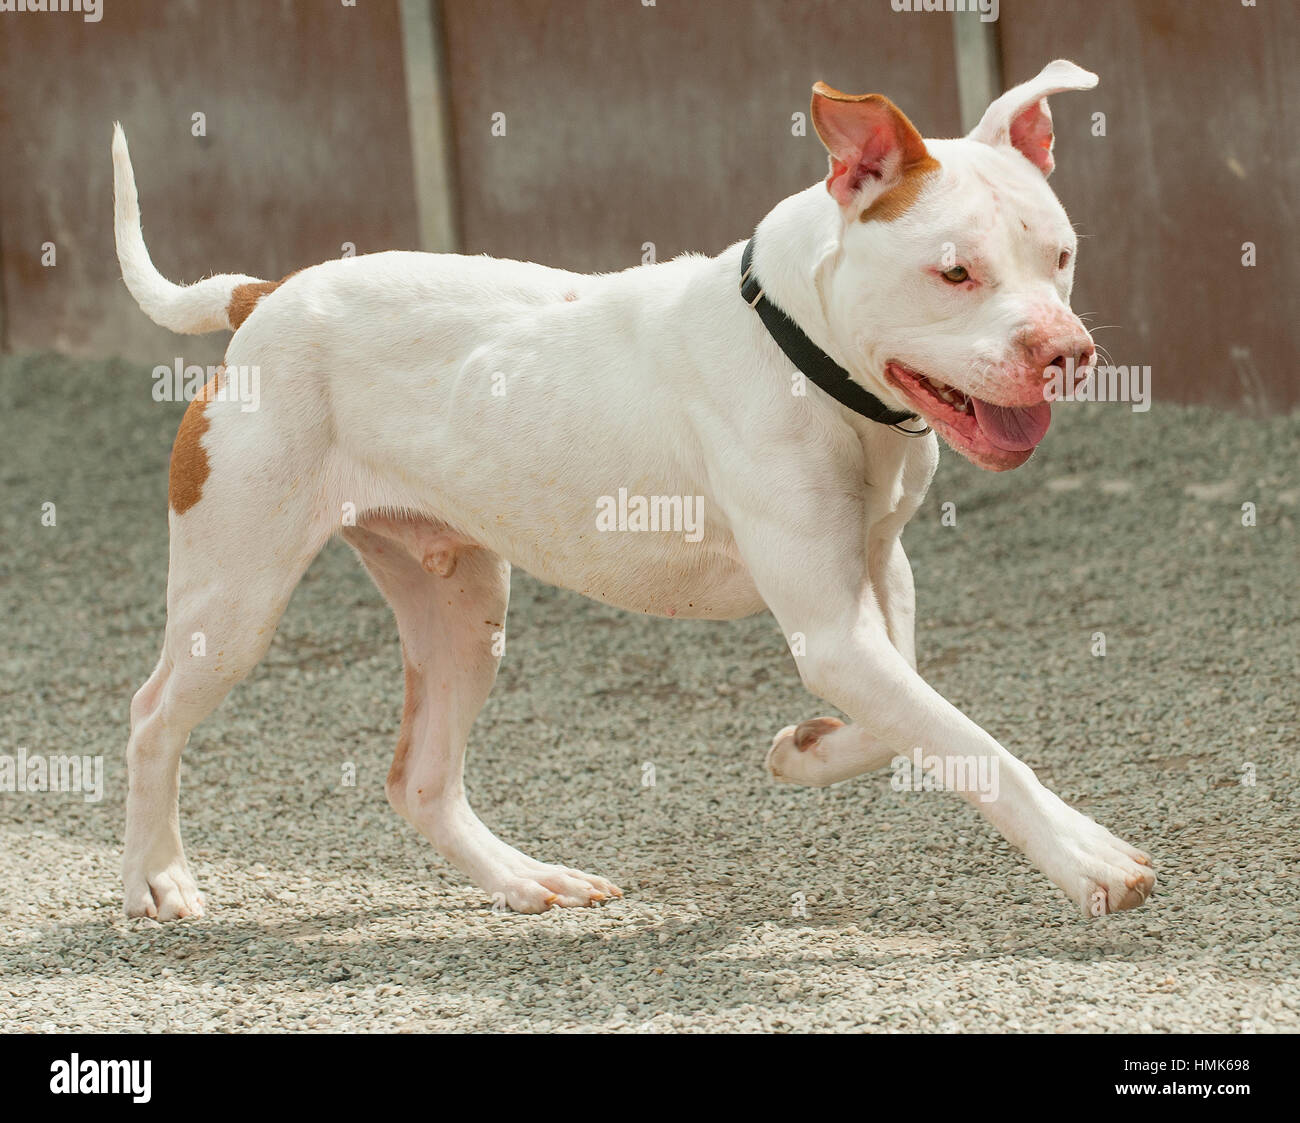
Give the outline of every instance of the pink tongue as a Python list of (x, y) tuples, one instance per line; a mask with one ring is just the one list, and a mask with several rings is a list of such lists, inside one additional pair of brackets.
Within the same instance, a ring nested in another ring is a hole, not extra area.
[(1049, 402), (1020, 407), (1006, 407), (990, 404), (972, 396), (976, 418), (980, 428), (992, 444), (1005, 451), (1021, 451), (1033, 448), (1040, 442), (1050, 426), (1051, 416), (1051, 406)]

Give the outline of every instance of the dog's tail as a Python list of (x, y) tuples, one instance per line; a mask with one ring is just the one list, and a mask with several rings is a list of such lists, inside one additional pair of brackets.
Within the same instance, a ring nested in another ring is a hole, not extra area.
[[(244, 275), (215, 275), (186, 286), (174, 284), (163, 277), (153, 264), (143, 238), (137, 190), (125, 135), (120, 123), (115, 123), (112, 146), (114, 170), (115, 224), (116, 249), (126, 286), (142, 310), (156, 323), (178, 333), (195, 334), (231, 329), (238, 326), (230, 311), (235, 290), (244, 285), (266, 286), (270, 283)], [(243, 301), (235, 301), (236, 316), (241, 323), (249, 309), (242, 307)]]

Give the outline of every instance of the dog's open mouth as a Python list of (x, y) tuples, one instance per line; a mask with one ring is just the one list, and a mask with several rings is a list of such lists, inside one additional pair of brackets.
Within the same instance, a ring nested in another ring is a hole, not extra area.
[(910, 405), (957, 451), (981, 467), (997, 471), (1012, 469), (1024, 463), (1047, 432), (1051, 419), (1051, 405), (1046, 400), (1015, 406), (998, 405), (970, 395), (892, 360), (885, 367), (887, 380), (902, 393)]

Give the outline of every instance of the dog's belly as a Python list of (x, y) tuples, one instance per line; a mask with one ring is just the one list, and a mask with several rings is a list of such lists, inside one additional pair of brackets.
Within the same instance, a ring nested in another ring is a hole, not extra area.
[(506, 530), (475, 536), (463, 532), (439, 517), (366, 513), (358, 521), (359, 529), (391, 540), (393, 546), (404, 550), (431, 574), (454, 579), (462, 556), (471, 551), (487, 547), (543, 580), (627, 610), (670, 617), (726, 619), (749, 615), (764, 607), (744, 567), (718, 548), (716, 533), (703, 552), (685, 551), (682, 544), (647, 537), (612, 544), (612, 550), (600, 545), (582, 554), (561, 548), (539, 549), (527, 538)]
[[(490, 469), (457, 474), (459, 486), (448, 488), (440, 481), (382, 490), (371, 496), (370, 509), (403, 509), (415, 523), (401, 537), (427, 567), (438, 568), (439, 546), (449, 541), (451, 552), (484, 547), (543, 581), (629, 611), (668, 617), (732, 619), (760, 612), (765, 607), (726, 527), (710, 521), (704, 497), (673, 493), (671, 499), (690, 499), (703, 508), (702, 520), (675, 522), (676, 503), (664, 504), (655, 512), (636, 503), (637, 495), (620, 497), (616, 486), (607, 494), (571, 479), (567, 488), (548, 487), (524, 474), (507, 482)], [(385, 516), (362, 515), (361, 525), (384, 530)]]
[(484, 544), (539, 579), (629, 611), (668, 617), (732, 619), (762, 611), (765, 606), (743, 564), (713, 550), (684, 549), (680, 543), (665, 542), (656, 532), (612, 532), (618, 540), (601, 541), (579, 551), (559, 545), (546, 549), (513, 534), (490, 535), (495, 540)]

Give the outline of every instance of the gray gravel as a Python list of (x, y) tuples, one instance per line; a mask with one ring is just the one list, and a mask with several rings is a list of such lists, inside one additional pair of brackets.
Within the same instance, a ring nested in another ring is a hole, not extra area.
[[(1143, 909), (1089, 922), (955, 795), (895, 793), (881, 774), (822, 791), (775, 787), (760, 766), (772, 732), (826, 708), (803, 691), (771, 617), (719, 624), (635, 618), (515, 575), (510, 654), (476, 732), (469, 774), (470, 797), (491, 827), (526, 851), (612, 876), (628, 895), (599, 909), (499, 916), (388, 809), (381, 787), (400, 721), (402, 674), (394, 627), (382, 600), (345, 547), (331, 546), (305, 576), (265, 662), (197, 732), (184, 759), (182, 818), (189, 855), (210, 906), (208, 918), (165, 926), (122, 917), (118, 878), (128, 697), (154, 663), (165, 613), (165, 463), (181, 407), (152, 403), (146, 367), (41, 357), (0, 362), (4, 500), (0, 513), (1, 752), (104, 754), (107, 784), (100, 803), (72, 794), (0, 794), (0, 1029), (580, 1030), (1294, 1030), (1300, 1027), (1296, 687), (1299, 422), (1293, 417), (1253, 420), (1158, 404), (1145, 416), (1115, 405), (1062, 407), (1044, 450), (1015, 474), (982, 474), (946, 451), (930, 499), (905, 535), (919, 587), (921, 669), (938, 688), (1033, 765), (1056, 791), (1153, 855), (1161, 873), (1157, 894)], [(1258, 526), (1241, 527), (1242, 502), (1258, 504)], [(57, 527), (39, 525), (44, 500), (57, 503)], [(939, 525), (944, 501), (957, 504), (958, 526)], [(1089, 654), (1094, 631), (1106, 633), (1106, 657)], [(340, 784), (345, 762), (356, 763), (356, 786)], [(642, 786), (643, 763), (655, 765), (656, 786)]]

